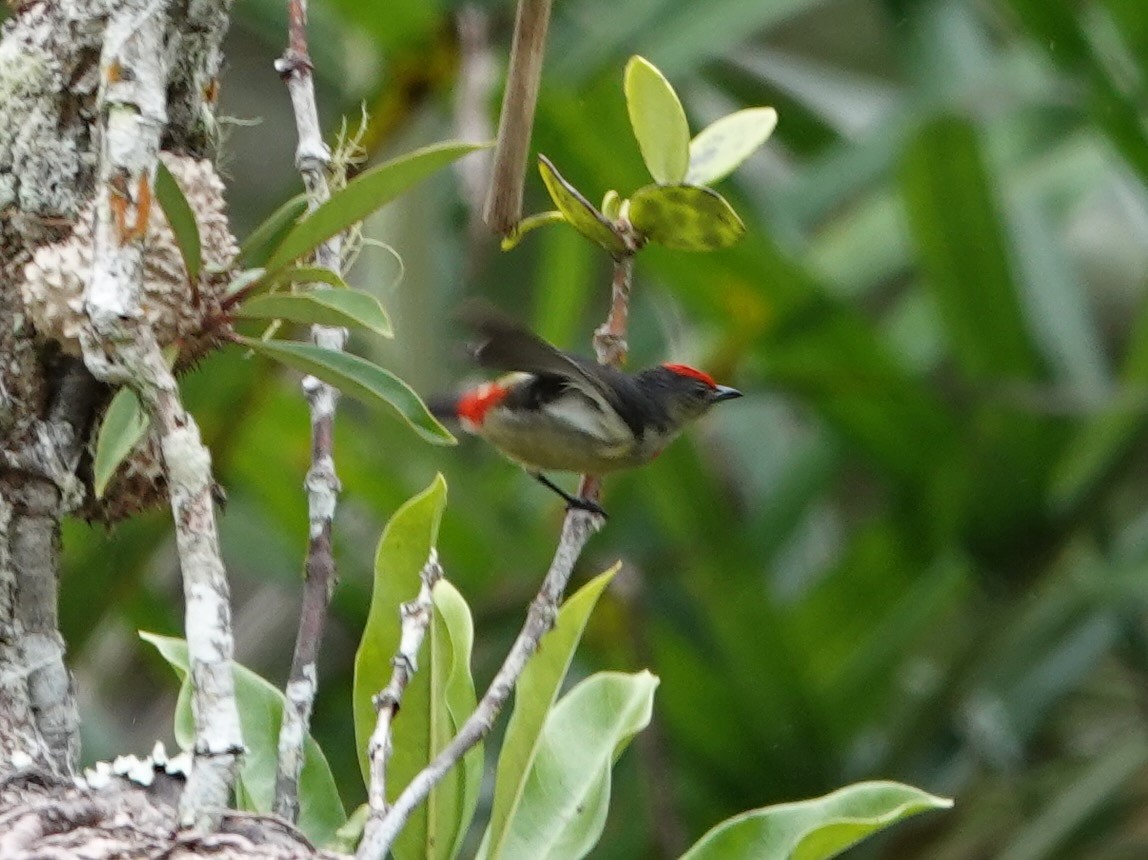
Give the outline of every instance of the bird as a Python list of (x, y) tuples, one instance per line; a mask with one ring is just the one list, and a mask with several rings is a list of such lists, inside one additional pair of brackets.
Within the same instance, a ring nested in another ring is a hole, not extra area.
[(631, 374), (561, 350), (492, 306), (476, 300), (465, 304), (458, 315), (461, 322), (478, 336), (469, 349), (475, 362), (484, 369), (510, 374), (454, 395), (430, 400), (427, 405), (438, 418), (456, 421), (465, 432), (481, 437), (572, 507), (603, 516), (607, 514), (596, 501), (568, 493), (546, 476), (548, 470), (600, 475), (647, 464), (659, 455), (688, 425), (708, 412), (713, 405), (743, 396), (738, 389), (717, 383), (709, 374), (684, 364), (667, 363)]

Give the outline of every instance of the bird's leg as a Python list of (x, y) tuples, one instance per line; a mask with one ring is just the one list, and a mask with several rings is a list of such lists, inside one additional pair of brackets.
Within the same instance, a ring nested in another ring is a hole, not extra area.
[(603, 517), (608, 517), (607, 513), (602, 507), (592, 500), (572, 495), (554, 483), (543, 474), (539, 472), (527, 472), (537, 481), (566, 500), (568, 507), (587, 511)]

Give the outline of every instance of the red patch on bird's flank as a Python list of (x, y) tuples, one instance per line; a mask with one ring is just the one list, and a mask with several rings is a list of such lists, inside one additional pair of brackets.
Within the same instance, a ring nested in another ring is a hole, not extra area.
[(463, 394), (459, 400), (457, 410), (458, 416), (464, 427), (472, 432), (477, 430), (482, 424), (488, 411), (499, 404), (507, 396), (508, 388), (493, 382), (484, 384)]
[(711, 376), (704, 372), (683, 364), (676, 364), (666, 363), (661, 365), (666, 369), (678, 375), (692, 378), (700, 381), (712, 388), (716, 388), (717, 384)]

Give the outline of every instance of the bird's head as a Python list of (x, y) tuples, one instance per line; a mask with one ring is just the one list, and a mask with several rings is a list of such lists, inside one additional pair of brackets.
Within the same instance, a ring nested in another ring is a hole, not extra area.
[(667, 363), (643, 372), (641, 383), (648, 396), (658, 402), (674, 425), (680, 426), (698, 418), (709, 410), (716, 403), (741, 397), (742, 393), (735, 388), (717, 384), (711, 376), (687, 365)]

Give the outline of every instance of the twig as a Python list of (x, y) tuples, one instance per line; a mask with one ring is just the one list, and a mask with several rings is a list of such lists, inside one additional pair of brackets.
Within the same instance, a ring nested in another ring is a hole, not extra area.
[(92, 275), (84, 291), (84, 308), (90, 325), (81, 335), (85, 364), (98, 379), (131, 385), (150, 414), (159, 437), (172, 506), (186, 603), (186, 632), (193, 690), (192, 705), (196, 737), (192, 769), (180, 803), (180, 823), (211, 828), (228, 802), (243, 746), (232, 673), (233, 642), (228, 584), (220, 555), (214, 515), (210, 456), (193, 419), (182, 407), (176, 383), (151, 330), (139, 323), (144, 253), (138, 240), (146, 230), (160, 138), (167, 121), (165, 102), (169, 69), (163, 6), (152, 2), (144, 7), (126, 3), (108, 24), (101, 61), (100, 110), (105, 119), (97, 179)]
[(541, 588), (530, 607), (525, 624), (496, 675), (474, 711), (451, 741), (423, 770), (418, 773), (377, 823), (369, 823), (356, 855), (359, 860), (373, 860), (384, 857), (415, 808), (427, 797), (431, 790), (464, 755), (488, 733), (530, 658), (537, 649), (542, 636), (552, 628), (561, 599), (574, 566), (587, 540), (601, 526), (601, 518), (584, 511), (573, 509), (567, 512), (557, 550)]
[(550, 12), (551, 0), (519, 0), (517, 10), (509, 68), (502, 107), (490, 187), (483, 218), (491, 230), (500, 235), (508, 235), (521, 219), (523, 190), (527, 158), (541, 75)]
[[(311, 376), (305, 376), (301, 384), (311, 412), (311, 465), (305, 480), (308, 501), (309, 533), (300, 616), (290, 676), (286, 690), (288, 704), (280, 730), (274, 812), (294, 823), (299, 810), (298, 785), (303, 763), (303, 751), (318, 685), (317, 664), (329, 603), (338, 578), (332, 548), (332, 525), (340, 488), (333, 457), (333, 426), (339, 390)], [(332, 154), (322, 139), (307, 43), (307, 0), (288, 0), (289, 47), (275, 65), (288, 87), (297, 126), (296, 166), (303, 178), (312, 211), (331, 197), (327, 174)], [(314, 254), (316, 264), (339, 275), (341, 267), (342, 239), (338, 235), (321, 244)], [(316, 345), (331, 350), (343, 350), (348, 333), (344, 328), (313, 325), (310, 337)]]
[(378, 713), (377, 723), (369, 741), (370, 779), (368, 799), (371, 812), (367, 829), (378, 822), (387, 811), (386, 794), (386, 769), (393, 747), (390, 731), (391, 724), (401, 705), (401, 701), (406, 688), (417, 669), (417, 656), (433, 617), (433, 587), (444, 576), (436, 549), (432, 547), (429, 557), (420, 574), (421, 586), (417, 599), (401, 606), (402, 627), (399, 649), (393, 660), (393, 670), (390, 682), (373, 700)]

